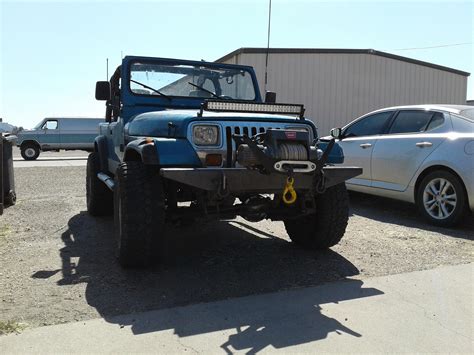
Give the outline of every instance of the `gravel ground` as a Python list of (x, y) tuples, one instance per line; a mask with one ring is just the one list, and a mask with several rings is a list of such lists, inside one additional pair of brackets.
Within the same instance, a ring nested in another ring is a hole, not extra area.
[(0, 323), (9, 321), (22, 322), (31, 327), (94, 318), (100, 316), (108, 319), (115, 315), (276, 291), (298, 287), (305, 287), (347, 278), (356, 279), (434, 268), (440, 266), (473, 262), (474, 219), (470, 217), (457, 229), (440, 229), (426, 224), (418, 217), (414, 205), (358, 194), (351, 194), (351, 216), (345, 237), (339, 245), (326, 252), (308, 252), (294, 247), (289, 241), (282, 223), (270, 222), (250, 223), (240, 219), (229, 222), (218, 222), (198, 227), (168, 231), (168, 245), (164, 264), (151, 270), (127, 271), (120, 268), (114, 258), (113, 222), (111, 218), (91, 218), (85, 211), (85, 169), (80, 167), (43, 168), (16, 168), (15, 173), (18, 198), (17, 205), (8, 208), (0, 219)]

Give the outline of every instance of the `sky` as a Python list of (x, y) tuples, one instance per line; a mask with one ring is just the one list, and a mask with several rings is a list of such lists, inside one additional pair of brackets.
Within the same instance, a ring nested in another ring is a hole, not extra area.
[[(45, 116), (79, 116), (104, 117), (105, 104), (94, 100), (95, 81), (106, 79), (106, 58), (109, 58), (109, 74), (119, 65), (122, 55), (139, 55), (212, 61), (240, 47), (267, 47), (268, 0), (146, 1), (14, 1), (0, 0), (0, 116), (4, 121), (30, 129)], [(273, 0), (270, 47), (329, 48), (370, 48), (463, 70), (474, 74), (473, 24), (474, 12), (474, 1), (361, 1)], [(468, 80), (468, 99), (474, 99), (474, 77)]]

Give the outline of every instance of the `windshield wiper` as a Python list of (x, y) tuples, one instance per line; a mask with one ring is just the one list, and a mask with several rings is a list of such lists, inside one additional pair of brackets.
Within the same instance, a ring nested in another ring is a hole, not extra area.
[(169, 100), (171, 100), (171, 97), (165, 94), (164, 94), (158, 90), (151, 87), (147, 85), (140, 82), (136, 81), (132, 79), (130, 79), (130, 81), (139, 85), (140, 85), (145, 88), (151, 90), (156, 93), (168, 99)]
[(212, 95), (212, 96), (216, 98), (221, 98), (213, 92), (204, 88), (201, 86), (195, 84), (191, 82), (188, 82), (188, 84), (192, 85), (192, 86), (197, 88)]

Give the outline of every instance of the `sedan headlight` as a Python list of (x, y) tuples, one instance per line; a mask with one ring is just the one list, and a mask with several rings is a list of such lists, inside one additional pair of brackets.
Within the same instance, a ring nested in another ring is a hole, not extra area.
[(219, 127), (214, 125), (194, 125), (193, 128), (193, 142), (197, 145), (217, 145), (219, 142)]

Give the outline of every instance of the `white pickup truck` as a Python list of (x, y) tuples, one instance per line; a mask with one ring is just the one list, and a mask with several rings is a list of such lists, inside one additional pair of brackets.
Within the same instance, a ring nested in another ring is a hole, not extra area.
[(41, 151), (56, 150), (80, 150), (93, 151), (95, 138), (98, 134), (100, 122), (104, 122), (104, 118), (85, 118), (59, 117), (57, 118), (45, 118), (31, 130), (24, 130), (18, 133), (17, 146), (20, 147), (22, 157), (26, 160), (33, 160), (37, 159)]

